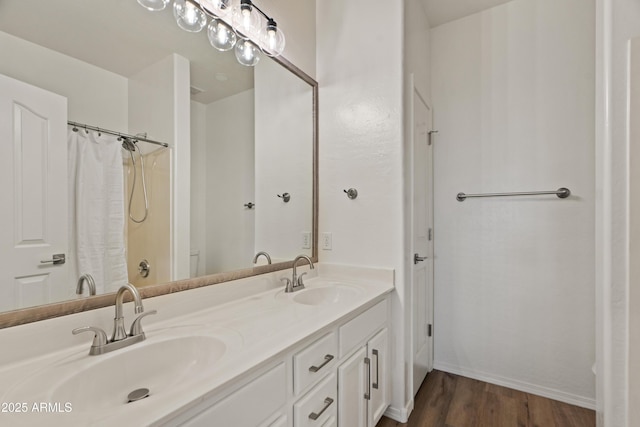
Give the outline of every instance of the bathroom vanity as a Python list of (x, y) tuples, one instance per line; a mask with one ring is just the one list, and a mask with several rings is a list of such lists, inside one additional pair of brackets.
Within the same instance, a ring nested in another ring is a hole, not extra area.
[[(145, 310), (157, 310), (158, 314), (145, 320), (146, 341), (106, 354), (89, 357), (90, 336), (72, 336), (71, 329), (83, 326), (109, 327), (113, 317), (113, 307), (101, 309), (0, 330), (0, 341), (16, 347), (17, 351), (0, 356), (0, 395), (4, 411), (0, 413), (0, 425), (66, 425), (271, 426), (374, 426), (389, 405), (389, 294), (394, 288), (394, 271), (320, 264), (305, 277), (306, 289), (286, 294), (280, 279), (291, 275), (287, 270), (144, 300)], [(129, 393), (142, 388), (149, 389), (148, 397), (127, 403)], [(133, 319), (131, 303), (125, 303), (125, 315), (127, 326)]]

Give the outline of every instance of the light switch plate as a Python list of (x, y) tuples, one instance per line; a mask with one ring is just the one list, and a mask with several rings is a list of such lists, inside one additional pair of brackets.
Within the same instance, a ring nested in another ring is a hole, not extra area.
[(302, 232), (301, 237), (302, 235), (302, 241), (301, 239), (302, 245), (302, 249), (310, 249), (311, 247), (311, 233), (309, 232)]
[(328, 232), (323, 232), (322, 235), (321, 241), (321, 245), (323, 250), (332, 250), (332, 233)]

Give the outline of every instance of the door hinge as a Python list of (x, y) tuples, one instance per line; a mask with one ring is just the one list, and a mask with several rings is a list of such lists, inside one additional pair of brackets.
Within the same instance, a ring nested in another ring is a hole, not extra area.
[(439, 132), (437, 130), (433, 130), (428, 132), (428, 145), (432, 145), (432, 135)]
[(428, 324), (427, 327), (427, 335), (428, 337), (432, 337), (433, 329), (433, 328), (432, 324)]
[(432, 232), (433, 232), (432, 228), (429, 228), (428, 233), (428, 240), (431, 241), (432, 239)]

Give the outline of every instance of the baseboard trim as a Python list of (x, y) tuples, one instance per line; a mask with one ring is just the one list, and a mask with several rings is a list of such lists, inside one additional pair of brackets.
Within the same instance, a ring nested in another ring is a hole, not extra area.
[(542, 386), (486, 373), (468, 369), (446, 363), (438, 362), (434, 362), (434, 369), (449, 373), (466, 377), (509, 388), (563, 402), (585, 408), (595, 410), (596, 406), (595, 399), (589, 398)]
[(414, 399), (410, 399), (405, 408), (401, 408), (399, 409), (390, 405), (385, 411), (384, 416), (385, 416), (397, 422), (404, 423), (408, 422), (409, 417), (414, 407)]

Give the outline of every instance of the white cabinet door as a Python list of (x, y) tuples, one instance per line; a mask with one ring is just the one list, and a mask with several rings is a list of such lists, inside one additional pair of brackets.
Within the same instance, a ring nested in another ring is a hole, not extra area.
[(389, 371), (388, 364), (388, 333), (386, 327), (369, 341), (367, 347), (367, 356), (370, 361), (370, 399), (368, 403), (368, 415), (369, 419), (368, 426), (372, 427), (376, 425), (386, 410), (389, 404), (389, 386), (388, 375)]
[(367, 373), (365, 364), (366, 350), (364, 347), (359, 350), (350, 358), (341, 365), (338, 369), (338, 425), (342, 427), (366, 427), (367, 423), (367, 400), (365, 400)]
[(54, 254), (66, 254), (68, 249), (67, 154), (67, 103), (64, 97), (0, 74), (0, 142), (3, 146), (3, 154), (0, 158), (0, 180), (2, 187), (0, 194), (0, 272), (0, 311), (16, 309), (68, 298), (74, 294), (75, 284), (69, 282), (67, 264), (41, 264), (40, 260), (51, 260)]

